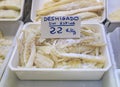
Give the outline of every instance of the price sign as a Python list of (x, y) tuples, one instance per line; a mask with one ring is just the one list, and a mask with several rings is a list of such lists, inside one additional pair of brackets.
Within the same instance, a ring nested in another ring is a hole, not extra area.
[(41, 23), (41, 38), (79, 38), (80, 36), (80, 26), (81, 24), (80, 17), (76, 16), (44, 16), (43, 18), (42, 16)]

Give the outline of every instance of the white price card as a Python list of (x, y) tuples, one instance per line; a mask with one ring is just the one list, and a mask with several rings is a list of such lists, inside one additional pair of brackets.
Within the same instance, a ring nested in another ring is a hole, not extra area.
[(80, 29), (81, 21), (79, 16), (43, 16), (41, 19), (41, 38), (80, 38)]

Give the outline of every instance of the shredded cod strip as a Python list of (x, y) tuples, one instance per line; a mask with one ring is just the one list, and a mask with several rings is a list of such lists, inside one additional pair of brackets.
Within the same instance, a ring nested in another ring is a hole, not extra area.
[(57, 57), (62, 58), (76, 59), (83, 59), (83, 60), (95, 62), (100, 63), (104, 63), (105, 61), (103, 56), (94, 56), (83, 54), (69, 53), (61, 53), (55, 50), (52, 50), (52, 52), (55, 56), (55, 53)]

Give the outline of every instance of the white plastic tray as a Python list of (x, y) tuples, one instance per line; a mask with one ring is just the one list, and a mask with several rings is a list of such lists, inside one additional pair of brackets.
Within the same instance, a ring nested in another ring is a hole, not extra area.
[(0, 21), (17, 21), (22, 18), (23, 14), (24, 6), (25, 0), (21, 0), (21, 8), (20, 13), (17, 18), (11, 18), (13, 19), (9, 18), (3, 19), (4, 18), (1, 19), (0, 17)]
[(0, 79), (1, 79), (5, 69), (8, 63), (10, 57), (12, 53), (13, 49), (15, 45), (14, 46), (15, 42), (15, 36), (19, 36), (18, 35), (19, 32), (16, 32), (20, 29), (22, 29), (20, 28), (24, 25), (23, 24), (22, 22), (0, 22), (0, 31), (2, 31), (5, 37), (8, 36), (12, 37), (10, 36), (14, 37), (13, 42), (13, 46), (12, 44), (11, 48), (8, 53), (2, 65), (2, 68), (0, 68)]
[(112, 69), (105, 73), (105, 74), (101, 80), (95, 81), (81, 81), (83, 80), (77, 81), (73, 81), (75, 80), (69, 81), (56, 81), (58, 80), (54, 81), (25, 81), (19, 80), (15, 74), (8, 68), (7, 69), (1, 81), (0, 86), (1, 87), (117, 87), (116, 84), (115, 77)]
[(119, 5), (120, 1), (120, 0), (106, 0), (107, 2), (107, 16), (108, 22), (106, 23), (107, 31), (110, 32), (114, 31), (116, 27), (120, 27), (120, 21), (113, 21), (109, 19), (109, 14), (110, 14), (115, 11), (115, 10), (120, 9), (120, 3)]
[[(16, 46), (11, 57), (11, 60), (9, 66), (11, 69), (11, 70), (15, 72), (19, 78), (19, 79), (26, 80), (99, 80), (103, 75), (110, 67), (111, 65), (110, 58), (108, 50), (108, 46), (106, 44), (105, 50), (106, 61), (106, 65), (105, 68), (101, 69), (49, 69), (33, 68), (17, 68), (17, 67), (19, 60), (17, 47)], [(101, 33), (103, 37), (102, 37), (105, 42), (106, 43), (107, 43), (105, 32), (105, 30), (103, 26), (99, 24), (91, 24), (94, 25), (99, 29), (100, 29)], [(27, 27), (34, 26), (40, 26), (40, 24), (38, 23), (30, 23), (26, 24), (23, 28), (24, 29), (30, 29)]]
[(109, 19), (109, 14), (110, 14), (118, 9), (120, 9), (120, 0), (107, 0), (107, 19), (112, 23), (120, 23), (120, 21), (113, 21)]
[(115, 75), (117, 83), (117, 87), (120, 87), (120, 69), (117, 69), (115, 73)]
[[(117, 28), (112, 32), (108, 34), (108, 40), (111, 53), (110, 53), (112, 57), (111, 58), (113, 59), (111, 59), (114, 67), (115, 77), (117, 83), (117, 87), (120, 87), (120, 44), (119, 46), (120, 42), (120, 27)], [(113, 49), (113, 50), (112, 51), (112, 49)]]
[[(113, 68), (109, 70), (109, 71), (105, 73), (102, 79), (97, 81), (81, 81), (83, 80), (79, 81), (23, 81), (18, 79), (15, 73), (10, 70), (8, 66), (8, 68), (6, 70), (0, 83), (0, 87), (74, 87), (72, 86), (77, 87), (120, 87), (116, 85), (116, 80)], [(118, 72), (120, 73), (120, 71)], [(120, 76), (120, 74), (118, 75)]]
[[(43, 6), (45, 2), (50, 1), (48, 0), (32, 0), (32, 4), (31, 13), (30, 17), (33, 22), (37, 22), (35, 21), (36, 15), (36, 11), (40, 9), (42, 9)], [(106, 4), (106, 0), (100, 0), (101, 1), (105, 2), (104, 3), (104, 9), (105, 9), (103, 13), (102, 20), (98, 21), (94, 20), (82, 21), (85, 22), (92, 23), (90, 22), (97, 23), (95, 22), (99, 23), (102, 23), (106, 18), (106, 8), (107, 10), (106, 6), (107, 8)], [(40, 22), (39, 20), (38, 22)], [(98, 0), (98, 1), (99, 1), (99, 0)]]
[(115, 57), (113, 59), (115, 60), (112, 60), (114, 63), (116, 69), (120, 69), (120, 27), (118, 28), (117, 28), (112, 32), (109, 34), (109, 40), (110, 42), (108, 43), (111, 43), (111, 46), (113, 50), (113, 54), (112, 52), (113, 55), (111, 56)]

